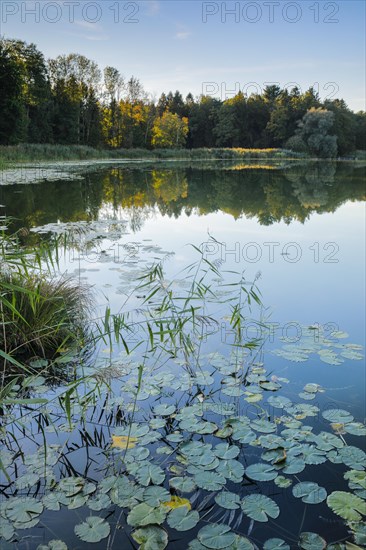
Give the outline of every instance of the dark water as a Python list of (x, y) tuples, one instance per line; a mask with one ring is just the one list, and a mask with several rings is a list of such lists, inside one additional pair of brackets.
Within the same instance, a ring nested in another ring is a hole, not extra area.
[[(359, 423), (365, 420), (365, 376), (364, 361), (347, 360), (338, 365), (328, 364), (312, 354), (306, 362), (294, 362), (269, 352), (290, 344), (299, 344), (306, 335), (306, 327), (322, 325), (325, 337), (332, 339), (337, 331), (346, 331), (349, 335), (348, 342), (364, 345), (365, 323), (364, 305), (365, 297), (365, 169), (351, 164), (311, 163), (288, 166), (280, 170), (273, 167), (197, 167), (124, 169), (115, 167), (92, 172), (77, 180), (0, 187), (0, 202), (4, 207), (1, 212), (14, 218), (14, 229), (27, 228), (31, 233), (23, 239), (36, 242), (40, 230), (60, 232), (71, 223), (94, 228), (93, 246), (70, 251), (61, 261), (61, 267), (93, 285), (101, 308), (109, 301), (114, 312), (120, 311), (129, 287), (149, 262), (161, 259), (171, 253), (164, 263), (168, 278), (179, 278), (177, 273), (197, 257), (190, 243), (202, 249), (206, 258), (224, 271), (244, 272), (250, 282), (261, 272), (257, 283), (273, 327), (273, 336), (267, 339), (264, 363), (269, 373), (292, 380), (282, 394), (294, 400), (306, 383), (315, 383), (327, 390), (308, 403), (317, 405), (320, 411), (333, 408), (349, 411)], [(282, 492), (273, 482), (251, 486), (247, 479), (240, 484), (240, 495), (260, 492), (273, 498), (281, 508), (279, 519), (264, 523), (232, 520), (231, 527), (262, 549), (265, 540), (272, 537), (284, 539), (292, 548), (297, 548), (299, 533), (305, 531), (317, 532), (329, 542), (345, 539), (348, 535), (342, 519), (331, 513), (325, 503), (305, 506), (291, 495), (291, 489)], [(126, 523), (127, 514), (122, 514), (114, 538), (93, 544), (83, 543), (74, 536), (74, 525), (89, 515), (88, 508), (82, 507), (75, 510), (45, 511), (37, 527), (20, 531), (19, 548), (32, 548), (53, 538), (61, 538), (72, 548), (131, 548), (139, 546), (129, 538), (130, 528)], [(76, 429), (73, 437), (50, 435), (51, 442), (64, 442), (69, 449), (67, 458), (57, 469), (60, 476), (80, 475), (91, 480), (99, 480), (104, 476), (105, 448), (115, 423), (105, 413), (103, 417), (93, 416), (94, 436), (99, 433), (103, 446), (87, 444)], [(308, 465), (297, 481), (314, 481), (327, 488), (328, 494), (335, 490), (348, 490), (343, 477), (344, 465), (327, 461), (323, 466)], [(231, 334), (229, 327), (223, 322), (204, 351), (225, 353), (225, 344), (230, 344)], [(169, 531), (169, 548), (186, 549), (201, 527), (201, 523), (188, 532)], [(240, 453), (240, 460), (244, 465), (260, 461), (260, 452), (251, 446)], [(314, 418), (305, 418), (304, 423), (313, 426), (316, 433), (330, 428), (320, 413)], [(208, 517), (209, 522), (228, 523), (228, 512), (214, 510)], [(255, 418), (256, 406), (243, 401), (238, 412)], [(192, 506), (204, 514), (209, 509), (202, 504), (206, 493), (201, 491)], [(347, 435), (347, 444), (361, 447), (366, 438)], [(182, 392), (179, 399), (192, 404), (195, 396)], [(151, 406), (151, 399), (139, 403), (143, 413)], [(245, 327), (249, 339), (254, 330), (249, 320)], [(176, 396), (172, 390), (164, 401), (173, 403)], [(209, 435), (209, 441), (214, 444), (224, 441)], [(228, 483), (229, 491), (238, 492), (235, 483)], [(15, 547), (16, 542), (4, 543), (0, 548)], [(109, 518), (109, 510), (93, 513)], [(110, 519), (111, 526), (116, 524), (115, 510)], [(25, 441), (24, 446), (34, 451), (33, 445)], [(218, 415), (212, 414), (209, 420), (217, 422)], [(12, 494), (12, 487), (4, 489), (4, 494)]]

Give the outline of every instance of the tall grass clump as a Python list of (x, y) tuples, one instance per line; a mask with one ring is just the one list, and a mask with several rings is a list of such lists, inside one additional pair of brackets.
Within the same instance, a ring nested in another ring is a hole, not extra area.
[(0, 363), (4, 375), (12, 367), (27, 364), (34, 358), (53, 359), (60, 353), (72, 347), (84, 345), (88, 332), (88, 315), (91, 304), (91, 296), (88, 289), (70, 277), (60, 274), (58, 270), (58, 242), (42, 242), (36, 247), (28, 248), (21, 244), (18, 235), (10, 235), (4, 231), (0, 237)]
[(86, 291), (70, 279), (63, 277), (48, 279), (43, 275), (24, 273), (2, 273), (0, 283), (0, 315), (3, 328), (0, 332), (0, 348), (14, 358), (25, 360), (32, 357), (51, 358), (82, 336), (88, 301)]

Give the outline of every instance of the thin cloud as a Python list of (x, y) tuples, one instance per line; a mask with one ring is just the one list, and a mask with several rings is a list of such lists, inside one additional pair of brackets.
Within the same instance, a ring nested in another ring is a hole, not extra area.
[(187, 31), (179, 31), (181, 32), (177, 32), (175, 36), (177, 40), (184, 40), (188, 38), (191, 34), (191, 32)]
[(107, 41), (111, 38), (107, 35), (100, 35), (84, 34), (69, 32), (65, 34), (79, 38), (90, 41), (94, 41), (98, 42), (99, 41)]
[(101, 26), (96, 23), (89, 22), (82, 20), (75, 20), (73, 24), (77, 25), (78, 26), (94, 32), (101, 32), (102, 30)]

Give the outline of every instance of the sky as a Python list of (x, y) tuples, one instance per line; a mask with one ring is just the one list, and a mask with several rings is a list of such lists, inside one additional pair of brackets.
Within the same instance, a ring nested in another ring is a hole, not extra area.
[(60, 54), (79, 53), (97, 62), (101, 68), (114, 65), (126, 78), (134, 76), (140, 79), (146, 90), (156, 99), (164, 92), (179, 90), (185, 96), (190, 92), (197, 96), (203, 93), (223, 99), (234, 96), (239, 89), (247, 93), (260, 93), (267, 84), (277, 83), (282, 87), (299, 86), (303, 91), (313, 85), (323, 99), (343, 98), (353, 111), (365, 110), (365, 2), (361, 0), (329, 1), (300, 0), (296, 2), (280, 0), (238, 1), (162, 0), (128, 1), (41, 0), (37, 1), (1, 0), (0, 5), (1, 14), (0, 33), (7, 38), (16, 38), (35, 43), (48, 59)]

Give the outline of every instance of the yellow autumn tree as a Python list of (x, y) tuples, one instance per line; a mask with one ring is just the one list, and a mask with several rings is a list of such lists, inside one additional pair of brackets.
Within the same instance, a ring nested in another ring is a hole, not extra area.
[(154, 123), (152, 131), (152, 146), (155, 148), (181, 148), (185, 145), (189, 129), (188, 126), (188, 118), (184, 117), (180, 118), (177, 114), (173, 114), (169, 112), (164, 112), (162, 116), (157, 118)]

